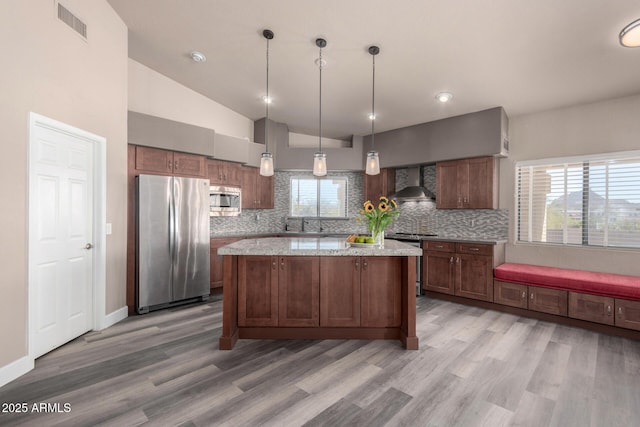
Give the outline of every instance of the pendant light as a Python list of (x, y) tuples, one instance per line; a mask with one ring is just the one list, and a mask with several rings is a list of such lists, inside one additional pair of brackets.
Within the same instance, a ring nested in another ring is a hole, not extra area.
[(314, 154), (313, 173), (316, 176), (326, 176), (327, 172), (326, 158), (326, 154), (322, 152), (322, 69), (326, 63), (322, 58), (322, 50), (327, 44), (326, 39), (318, 38), (315, 42), (316, 46), (319, 47), (319, 57), (316, 63), (319, 68), (319, 151)]
[(268, 29), (264, 29), (263, 35), (267, 41), (266, 58), (266, 94), (264, 98), (266, 114), (265, 115), (265, 152), (261, 154), (260, 169), (260, 175), (265, 176), (273, 176), (274, 174), (273, 158), (272, 153), (269, 152), (268, 147), (268, 138), (269, 116), (269, 105), (271, 101), (269, 94), (269, 41), (274, 38), (274, 33)]
[(379, 155), (377, 151), (375, 151), (374, 138), (374, 123), (376, 118), (375, 111), (375, 57), (379, 52), (380, 50), (378, 46), (370, 46), (368, 50), (372, 57), (372, 109), (369, 117), (371, 121), (371, 151), (367, 152), (366, 169), (365, 171), (367, 175), (376, 175), (380, 173)]

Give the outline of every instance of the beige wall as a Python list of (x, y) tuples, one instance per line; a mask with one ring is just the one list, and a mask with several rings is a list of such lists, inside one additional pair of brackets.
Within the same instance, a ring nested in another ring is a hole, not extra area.
[(253, 140), (253, 128), (254, 124), (252, 120), (188, 88), (165, 76), (133, 60), (129, 59), (128, 65), (129, 87), (128, 108), (133, 111), (185, 123), (212, 129), (221, 134)]
[(510, 241), (506, 250), (506, 261), (625, 274), (640, 275), (640, 265), (637, 251), (593, 248), (589, 247), (581, 248), (528, 244), (514, 244), (515, 224), (515, 162), (519, 161), (568, 156), (583, 155), (640, 149), (640, 95), (627, 97), (510, 118), (510, 151), (509, 158), (500, 160), (500, 208), (510, 209)]
[(125, 306), (126, 190), (127, 50), (127, 28), (105, 0), (65, 0), (64, 5), (88, 25), (88, 42), (84, 41), (66, 25), (58, 21), (54, 1), (50, 0), (0, 0), (0, 46), (4, 62), (0, 70), (0, 122), (3, 165), (0, 169), (2, 204), (0, 211), (0, 270), (2, 274), (0, 281), (0, 368), (27, 355), (27, 178), (28, 112), (35, 112), (107, 138), (107, 221), (113, 224), (113, 234), (107, 237), (107, 289), (105, 315)]

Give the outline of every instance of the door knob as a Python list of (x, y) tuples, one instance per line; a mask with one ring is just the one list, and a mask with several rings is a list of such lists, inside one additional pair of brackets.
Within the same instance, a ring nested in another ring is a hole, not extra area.
[(85, 245), (85, 249), (89, 250), (92, 249), (93, 245), (91, 243), (88, 243)]

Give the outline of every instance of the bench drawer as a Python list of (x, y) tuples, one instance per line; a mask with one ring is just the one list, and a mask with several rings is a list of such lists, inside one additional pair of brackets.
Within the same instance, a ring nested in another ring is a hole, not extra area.
[(494, 302), (499, 304), (527, 309), (527, 285), (517, 284), (507, 282), (503, 282), (498, 280), (494, 280)]
[(629, 329), (640, 330), (640, 301), (635, 301), (620, 299), (615, 299), (615, 325), (621, 327)]
[(530, 310), (563, 316), (567, 316), (568, 310), (568, 292), (563, 290), (558, 290), (533, 286), (529, 286), (529, 296), (528, 307)]
[(569, 298), (568, 313), (569, 317), (603, 324), (614, 325), (614, 298), (573, 292), (569, 292)]

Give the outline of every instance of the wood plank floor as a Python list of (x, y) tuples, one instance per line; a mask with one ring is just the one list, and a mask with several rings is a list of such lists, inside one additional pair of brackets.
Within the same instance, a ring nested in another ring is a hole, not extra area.
[[(0, 403), (28, 403), (30, 414), (0, 413), (1, 426), (133, 426), (137, 425), (182, 426), (610, 426), (640, 426), (640, 342), (473, 307), (421, 297), (418, 302), (419, 351), (404, 351), (396, 341), (302, 341), (240, 340), (233, 351), (218, 351), (217, 343), (221, 327), (221, 301), (217, 301), (135, 316), (101, 332), (89, 333), (37, 360), (35, 370), (0, 389)], [(60, 404), (58, 413), (31, 412), (32, 405), (44, 402)]]

